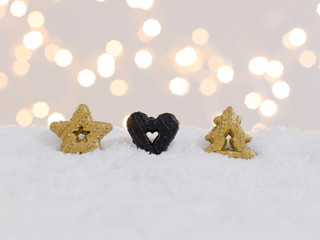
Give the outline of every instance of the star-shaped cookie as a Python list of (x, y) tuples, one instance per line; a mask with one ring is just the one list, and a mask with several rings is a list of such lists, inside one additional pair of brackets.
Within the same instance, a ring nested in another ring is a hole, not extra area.
[(53, 132), (57, 134), (63, 141), (61, 147), (61, 151), (65, 153), (86, 153), (94, 150), (99, 147), (101, 150), (101, 139), (106, 135), (112, 130), (112, 124), (108, 123), (93, 121), (91, 113), (88, 107), (84, 104), (80, 104), (74, 113), (70, 121), (65, 121), (55, 122), (51, 123), (50, 128)]

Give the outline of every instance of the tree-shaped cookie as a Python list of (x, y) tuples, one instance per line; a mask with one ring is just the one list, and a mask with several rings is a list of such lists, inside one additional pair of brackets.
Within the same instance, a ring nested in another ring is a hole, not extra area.
[[(221, 116), (215, 117), (213, 122), (217, 125), (211, 130), (211, 132), (205, 136), (205, 139), (211, 143), (209, 147), (205, 151), (209, 153), (214, 152), (230, 156), (228, 157), (248, 159), (252, 158), (258, 155), (245, 145), (252, 140), (251, 136), (247, 135), (241, 127), (241, 122), (242, 118), (236, 114), (230, 105), (223, 113)], [(227, 137), (230, 136), (230, 144), (233, 150), (224, 149), (227, 143)]]

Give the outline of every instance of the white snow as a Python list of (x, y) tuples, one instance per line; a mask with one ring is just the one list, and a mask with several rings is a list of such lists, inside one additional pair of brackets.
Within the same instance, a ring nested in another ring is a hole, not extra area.
[(264, 130), (253, 134), (253, 141), (248, 145), (260, 155), (251, 160), (231, 159), (225, 156), (205, 153), (203, 149), (209, 145), (203, 138), (210, 129), (204, 130), (182, 127), (167, 151), (159, 156), (149, 154), (136, 148), (127, 132), (116, 128), (102, 140), (103, 149), (81, 155), (64, 154), (59, 151), (61, 140), (48, 129), (35, 127), (24, 128), (10, 127), (0, 127), (0, 239), (7, 240), (100, 240), (104, 239), (116, 240), (120, 239), (137, 240), (187, 240), (191, 239), (204, 240), (262, 240), (267, 239), (320, 240), (320, 133), (307, 133), (297, 130), (286, 130), (280, 129)]

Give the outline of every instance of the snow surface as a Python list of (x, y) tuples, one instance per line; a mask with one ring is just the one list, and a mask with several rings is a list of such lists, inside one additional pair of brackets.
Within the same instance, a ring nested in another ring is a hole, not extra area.
[(149, 154), (136, 148), (127, 132), (116, 128), (102, 140), (103, 150), (81, 155), (62, 154), (59, 150), (61, 140), (48, 129), (33, 127), (26, 128), (2, 127), (0, 131), (0, 240), (76, 240), (89, 239), (168, 240), (210, 239), (225, 240), (243, 239), (248, 240), (281, 239), (320, 240), (320, 133), (307, 133), (297, 130), (286, 130), (280, 129), (264, 130), (253, 134), (253, 141), (248, 145), (260, 155), (250, 160), (233, 159), (213, 153), (209, 154), (202, 150), (209, 145), (203, 138), (209, 130), (186, 128), (181, 129), (167, 151), (158, 156)]

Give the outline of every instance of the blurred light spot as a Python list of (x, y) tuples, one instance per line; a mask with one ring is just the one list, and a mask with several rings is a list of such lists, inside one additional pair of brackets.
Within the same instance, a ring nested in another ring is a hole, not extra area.
[(31, 12), (28, 16), (28, 23), (30, 27), (41, 27), (44, 23), (45, 19), (43, 14), (41, 12), (37, 11), (35, 11)]
[(310, 51), (305, 51), (300, 54), (299, 59), (300, 64), (304, 67), (309, 68), (315, 65), (316, 63), (317, 58), (314, 52)]
[(289, 34), (288, 39), (291, 45), (296, 46), (294, 47), (299, 47), (305, 44), (307, 36), (304, 30), (299, 28), (296, 28), (289, 32)]
[(213, 79), (208, 78), (204, 80), (200, 83), (200, 87), (199, 89), (200, 91), (203, 95), (208, 96), (212, 95), (216, 92), (217, 88), (217, 82)]
[(217, 72), (220, 67), (224, 65), (224, 59), (222, 57), (218, 56), (212, 56), (208, 61), (208, 67), (209, 67), (211, 71)]
[(123, 119), (123, 120), (122, 124), (125, 129), (127, 129), (127, 121), (130, 116), (130, 114), (126, 115)]
[(61, 49), (57, 51), (54, 58), (57, 65), (61, 67), (65, 67), (69, 66), (72, 62), (73, 57), (70, 51), (65, 49)]
[(145, 69), (151, 66), (153, 59), (153, 58), (150, 52), (146, 50), (141, 50), (137, 52), (135, 56), (135, 61), (138, 67), (144, 69)]
[(24, 108), (19, 111), (18, 112), (16, 116), (16, 122), (17, 122), (19, 126), (25, 127), (30, 125), (32, 123), (33, 119), (33, 115), (31, 111), (28, 109)]
[(121, 41), (112, 40), (110, 41), (106, 44), (106, 49), (105, 47), (106, 52), (110, 54), (114, 57), (120, 56), (121, 55), (123, 51), (123, 47), (121, 43), (119, 42)]
[(129, 7), (134, 8), (139, 8), (139, 0), (127, 0), (127, 3)]
[(225, 65), (224, 65), (218, 69), (217, 76), (220, 82), (224, 83), (228, 83), (232, 81), (234, 77), (234, 72), (231, 66)]
[(145, 42), (150, 42), (153, 38), (154, 37), (147, 36), (144, 32), (142, 28), (141, 27), (138, 31), (138, 37), (140, 41)]
[(283, 37), (282, 42), (285, 47), (289, 49), (294, 49), (298, 47), (295, 46), (290, 42), (289, 37), (290, 33), (286, 33)]
[(6, 88), (8, 84), (8, 78), (6, 74), (2, 72), (0, 72), (0, 90)]
[(95, 0), (98, 2), (105, 2), (105, 0)]
[(114, 96), (122, 96), (126, 94), (128, 90), (128, 84), (123, 80), (117, 79), (113, 81), (112, 81), (110, 85), (110, 88), (109, 88), (111, 92)]
[(8, 4), (9, 0), (0, 0), (0, 6), (3, 6)]
[(260, 111), (264, 116), (269, 117), (274, 116), (276, 114), (277, 110), (277, 105), (274, 101), (270, 100), (266, 100), (262, 102), (260, 106)]
[(50, 61), (55, 61), (55, 56), (58, 51), (61, 48), (57, 45), (53, 44), (48, 44), (50, 45), (46, 46), (45, 51), (45, 57)]
[(253, 132), (257, 132), (261, 130), (262, 129), (266, 129), (267, 128), (265, 124), (261, 123), (258, 123), (253, 126), (251, 131)]
[(13, 16), (17, 17), (21, 17), (25, 15), (27, 11), (27, 6), (25, 2), (21, 1), (15, 1), (11, 4), (10, 8), (10, 12), (11, 12)]
[(178, 78), (175, 78), (170, 81), (169, 88), (172, 93), (176, 95), (182, 96), (186, 95), (189, 91), (190, 86), (187, 80), (186, 79), (177, 77)]
[(178, 65), (182, 67), (186, 67), (192, 65), (195, 61), (196, 63), (197, 58), (197, 54), (195, 50), (195, 49), (188, 47), (183, 49), (176, 54), (176, 56), (175, 60)]
[(115, 61), (114, 57), (110, 54), (102, 54), (98, 59), (98, 66), (97, 70), (100, 76), (106, 78), (107, 78), (113, 75), (115, 71)]
[(88, 69), (85, 69), (80, 72), (79, 71), (78, 77), (78, 81), (80, 85), (84, 87), (88, 87), (92, 86), (95, 82), (96, 78), (96, 76), (94, 72)]
[(55, 112), (55, 113), (52, 114), (48, 117), (48, 121), (47, 122), (50, 127), (50, 125), (53, 121), (54, 122), (65, 121), (65, 116), (64, 118), (63, 114)]
[(161, 30), (161, 25), (158, 20), (153, 19), (149, 19), (145, 21), (142, 28), (144, 33), (148, 36), (151, 37), (155, 37), (160, 34)]
[(140, 0), (138, 1), (139, 3), (139, 8), (144, 9), (142, 10), (147, 10), (151, 8), (153, 5), (153, 0)]
[(247, 108), (251, 109), (255, 109), (259, 108), (259, 107), (261, 103), (261, 98), (259, 94), (252, 92), (250, 93), (245, 96), (245, 101), (244, 101)]
[(34, 50), (38, 48), (42, 45), (43, 41), (43, 37), (41, 33), (37, 31), (32, 31), (23, 36), (25, 37), (23, 39), (23, 45), (24, 43), (25, 47), (31, 50)]
[(202, 59), (199, 57), (197, 57), (196, 61), (192, 64), (186, 67), (188, 71), (195, 72), (199, 71), (202, 67)]
[(200, 28), (196, 29), (192, 34), (192, 40), (195, 44), (199, 45), (203, 45), (207, 43), (209, 39), (209, 32), (208, 34), (207, 30)]
[(32, 55), (32, 51), (24, 46), (22, 43), (21, 45), (17, 46), (14, 51), (14, 56), (19, 60), (26, 61), (30, 59)]
[(275, 97), (280, 99), (284, 99), (288, 97), (290, 93), (290, 88), (288, 84), (286, 82), (282, 81), (277, 81), (279, 82), (274, 83), (272, 89), (272, 91)]
[(4, 18), (6, 15), (6, 7), (2, 6), (0, 6), (0, 19)]
[(14, 62), (13, 65), (12, 69), (14, 73), (18, 76), (24, 76), (29, 72), (30, 68), (30, 64), (26, 61), (25, 61), (18, 60)]
[(319, 16), (320, 16), (320, 2), (317, 6), (316, 11)]
[(50, 108), (49, 107), (47, 103), (46, 102), (42, 102), (40, 101), (36, 103), (33, 106), (32, 111), (35, 117), (43, 119), (41, 118), (43, 118), (47, 117), (49, 113)]
[(273, 60), (268, 63), (267, 73), (268, 75), (269, 76), (273, 78), (278, 78), (282, 76), (283, 74), (284, 68), (281, 62), (276, 60)]
[(252, 74), (257, 75), (262, 75), (267, 71), (269, 62), (268, 61), (265, 57), (257, 56), (259, 57), (254, 57), (254, 58), (250, 60), (249, 65), (249, 69)]

